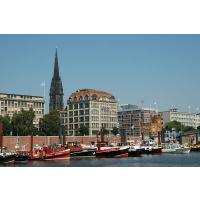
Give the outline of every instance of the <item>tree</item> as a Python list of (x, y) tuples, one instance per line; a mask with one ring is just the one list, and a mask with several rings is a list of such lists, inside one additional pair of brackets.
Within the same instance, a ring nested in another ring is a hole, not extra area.
[(81, 136), (89, 135), (89, 128), (85, 126), (81, 126), (78, 130), (78, 135)]
[(174, 121), (167, 123), (165, 126), (165, 130), (170, 131), (173, 129), (171, 128), (175, 128), (177, 132), (178, 131), (186, 132), (189, 131), (194, 131), (195, 129), (193, 127), (189, 126), (185, 126), (181, 124), (182, 123), (175, 121)]
[(55, 112), (50, 112), (50, 113), (45, 115), (43, 119), (41, 119), (39, 124), (40, 128), (40, 135), (43, 134), (44, 136), (44, 134), (48, 136), (59, 135), (60, 127), (60, 116), (58, 111), (53, 111)]
[(114, 136), (115, 134), (115, 136), (119, 134), (119, 128), (115, 127), (114, 127), (112, 131), (111, 131)]
[(196, 129), (190, 126), (185, 126), (184, 128), (184, 132), (193, 131)]
[(181, 123), (176, 121), (171, 121), (173, 122), (170, 122), (165, 125), (165, 129), (168, 131), (170, 131), (174, 128), (178, 131), (179, 131), (183, 130), (183, 126), (184, 127)]
[(102, 128), (101, 131), (104, 135), (108, 135), (109, 133), (109, 132), (106, 128)]
[(11, 123), (12, 123), (12, 127), (14, 135), (20, 134), (18, 135), (24, 136), (29, 135), (33, 133), (34, 127), (33, 121), (35, 117), (35, 113), (31, 107), (29, 111), (26, 111), (22, 109), (21, 112), (17, 113), (14, 113)]
[(11, 120), (9, 116), (4, 116), (6, 117), (0, 116), (0, 121), (3, 125), (3, 129), (4, 135), (10, 135), (11, 131), (12, 131)]
[(199, 127), (198, 125), (197, 130), (200, 130), (200, 126)]

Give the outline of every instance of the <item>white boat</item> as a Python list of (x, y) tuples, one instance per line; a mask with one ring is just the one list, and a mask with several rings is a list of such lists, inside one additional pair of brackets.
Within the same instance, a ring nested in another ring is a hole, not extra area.
[(182, 146), (178, 143), (171, 143), (167, 144), (162, 144), (162, 153), (167, 153), (182, 154), (186, 154), (190, 153), (191, 149), (190, 147), (184, 147)]

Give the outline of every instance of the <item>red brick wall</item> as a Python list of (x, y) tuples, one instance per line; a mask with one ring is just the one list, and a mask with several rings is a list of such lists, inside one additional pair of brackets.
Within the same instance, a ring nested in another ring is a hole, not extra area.
[[(46, 144), (44, 145), (55, 144), (59, 144), (60, 142), (59, 137), (57, 136), (35, 136), (33, 139), (33, 145), (41, 145)], [(95, 142), (97, 141), (96, 136), (90, 137), (91, 136), (79, 137), (67, 136), (66, 139), (67, 142), (74, 142), (76, 141), (81, 143), (84, 144), (90, 145), (92, 143), (90, 142)], [(17, 142), (17, 137), (15, 136), (3, 136), (3, 146), (9, 148), (7, 149), (13, 151), (15, 150), (15, 146)], [(31, 137), (29, 136), (22, 136), (20, 137), (19, 138), (19, 143), (21, 147), (25, 145), (27, 145), (25, 150), (29, 150), (30, 149)], [(109, 143), (119, 143), (121, 142), (121, 138), (112, 136), (113, 137), (105, 137), (105, 141)]]

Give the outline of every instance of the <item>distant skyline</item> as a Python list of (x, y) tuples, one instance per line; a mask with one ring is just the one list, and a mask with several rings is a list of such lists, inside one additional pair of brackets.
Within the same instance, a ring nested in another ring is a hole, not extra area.
[(1, 72), (0, 85), (0, 93), (9, 93), (26, 94), (39, 96), (43, 96), (43, 89), (40, 84), (45, 80), (46, 86), (46, 109), (48, 109), (50, 84), (53, 73), (53, 69), (55, 52), (55, 48), (58, 47), (58, 57), (61, 77), (65, 94), (64, 99), (65, 105), (70, 94), (78, 89), (89, 88), (111, 92), (118, 99), (120, 99), (120, 104), (133, 104), (140, 105), (144, 100), (144, 107), (155, 107), (154, 102), (156, 102), (159, 111), (168, 110), (173, 104), (182, 111), (186, 111), (197, 112), (200, 107), (199, 79), (200, 73), (200, 35), (0, 35), (0, 68)]

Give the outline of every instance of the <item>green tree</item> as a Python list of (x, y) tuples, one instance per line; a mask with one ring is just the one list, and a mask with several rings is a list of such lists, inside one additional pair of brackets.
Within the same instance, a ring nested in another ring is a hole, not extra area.
[(165, 129), (168, 131), (170, 131), (174, 128), (178, 131), (183, 131), (185, 126), (181, 124), (182, 123), (175, 121), (171, 121), (173, 122), (170, 122), (165, 125)]
[(102, 128), (101, 131), (104, 135), (108, 135), (109, 133), (109, 132), (106, 128)]
[(115, 127), (114, 127), (112, 131), (111, 131), (114, 136), (115, 134), (115, 136), (119, 134), (119, 128)]
[(5, 117), (1, 116), (0, 117), (0, 121), (3, 125), (3, 131), (4, 135), (10, 135), (10, 134), (12, 130), (11, 120), (9, 116), (3, 116)]
[(40, 120), (40, 135), (44, 135), (44, 134), (48, 136), (59, 135), (60, 127), (60, 117), (59, 112), (55, 111), (45, 115), (43, 119)]
[(194, 131), (196, 129), (190, 126), (185, 126), (183, 131), (185, 132), (190, 131)]
[(84, 136), (89, 135), (89, 128), (85, 126), (81, 126), (78, 130), (78, 136)]
[(165, 125), (165, 130), (169, 131), (173, 130), (171, 129), (174, 128), (178, 131), (186, 132), (189, 131), (193, 131), (196, 129), (190, 126), (185, 126), (181, 124), (182, 123), (175, 121), (173, 121), (168, 123)]
[(30, 135), (32, 134), (34, 129), (35, 129), (33, 122), (33, 121), (35, 117), (35, 113), (31, 107), (29, 111), (26, 111), (22, 109), (21, 112), (17, 113), (14, 113), (13, 117), (12, 118), (12, 126), (14, 135), (16, 135), (18, 134), (22, 136)]

